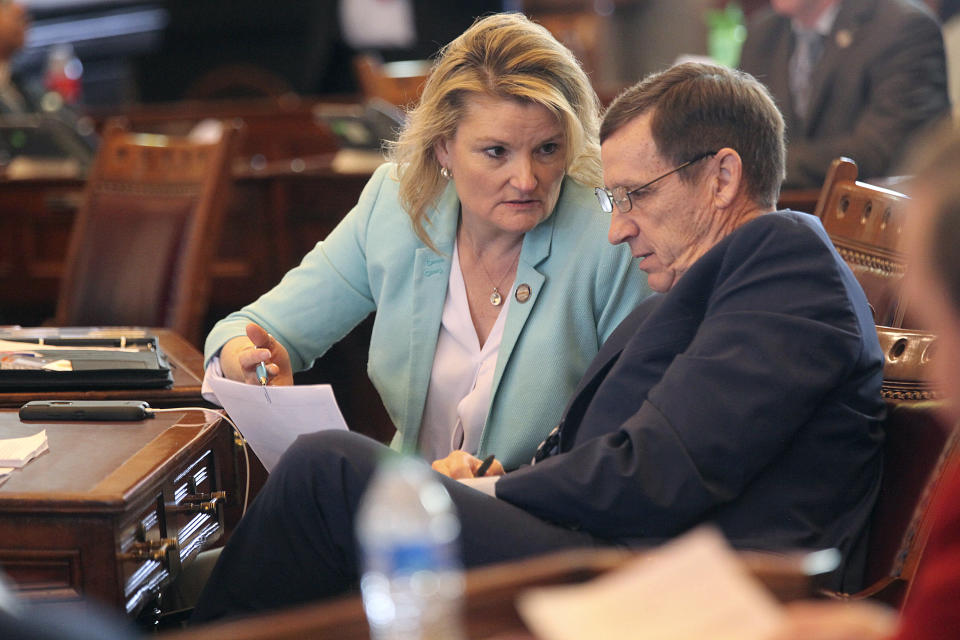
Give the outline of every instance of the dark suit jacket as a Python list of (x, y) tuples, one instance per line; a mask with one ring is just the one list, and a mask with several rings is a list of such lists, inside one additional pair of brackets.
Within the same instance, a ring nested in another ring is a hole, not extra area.
[(840, 155), (851, 157), (858, 163), (861, 177), (883, 176), (895, 171), (912, 135), (927, 124), (949, 113), (944, 47), (939, 26), (926, 8), (909, 0), (844, 0), (813, 74), (809, 118), (805, 123), (795, 114), (789, 88), (788, 66), (795, 40), (789, 19), (772, 11), (760, 12), (749, 25), (740, 67), (767, 85), (786, 119), (788, 141), (787, 187), (820, 187), (831, 161)]
[(718, 525), (737, 548), (778, 549), (838, 547), (846, 562), (845, 578), (832, 586), (855, 590), (862, 576), (862, 540), (880, 484), (883, 404), (880, 395), (883, 358), (865, 295), (813, 216), (779, 211), (749, 222), (713, 247), (664, 295), (647, 299), (609, 338), (582, 379), (561, 423), (560, 453), (504, 476), (496, 484), (497, 496), (547, 520), (582, 529), (604, 539), (633, 544), (661, 541), (705, 521)]

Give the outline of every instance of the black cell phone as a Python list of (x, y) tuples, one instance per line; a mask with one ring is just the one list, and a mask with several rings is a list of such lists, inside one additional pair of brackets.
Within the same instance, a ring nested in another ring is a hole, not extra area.
[(75, 400), (51, 400), (47, 401), (30, 401), (20, 407), (19, 416), (21, 420), (72, 421), (137, 421), (152, 417), (153, 413), (148, 413), (149, 405), (146, 401), (122, 400), (99, 400), (95, 401)]

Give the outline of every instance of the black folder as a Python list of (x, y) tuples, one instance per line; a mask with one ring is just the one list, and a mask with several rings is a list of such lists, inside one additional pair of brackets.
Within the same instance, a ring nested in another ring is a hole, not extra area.
[[(173, 377), (169, 363), (159, 348), (155, 335), (128, 339), (82, 337), (31, 339), (22, 335), (4, 337), (0, 331), (0, 337), (37, 344), (24, 351), (25, 355), (19, 357), (41, 361), (68, 360), (72, 370), (64, 371), (36, 368), (0, 368), (0, 391), (57, 390), (96, 390), (166, 388), (173, 385)], [(43, 349), (46, 345), (68, 347), (59, 349)], [(3, 354), (7, 358), (17, 358), (17, 354)], [(118, 350), (122, 345), (127, 350)]]

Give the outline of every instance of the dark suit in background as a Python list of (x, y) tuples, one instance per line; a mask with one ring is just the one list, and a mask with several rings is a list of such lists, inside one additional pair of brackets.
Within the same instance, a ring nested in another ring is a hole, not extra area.
[[(664, 295), (651, 297), (623, 322), (598, 353), (563, 416), (557, 453), (498, 479), (495, 499), (441, 475), (461, 517), (464, 564), (474, 566), (575, 546), (654, 544), (706, 521), (717, 525), (735, 546), (760, 549), (839, 548), (845, 564), (831, 586), (855, 591), (863, 575), (862, 541), (881, 475), (882, 355), (865, 295), (813, 216), (783, 212), (761, 215), (718, 242)], [(324, 432), (300, 437), (283, 457), (227, 544), (196, 609), (195, 622), (338, 595), (356, 584), (358, 552), (353, 535), (354, 513), (376, 463), (389, 450), (368, 438), (345, 432)]]
[(790, 19), (770, 10), (759, 12), (749, 25), (740, 67), (768, 86), (783, 114), (787, 128), (788, 150), (786, 187), (820, 187), (832, 159), (841, 155), (851, 157), (857, 162), (861, 178), (884, 176), (895, 170), (913, 134), (927, 124), (949, 113), (944, 47), (939, 26), (926, 8), (909, 0), (842, 0), (831, 32), (812, 74), (809, 116), (804, 122), (795, 112), (790, 92), (788, 67), (795, 41)]
[(0, 85), (0, 116), (8, 114), (19, 114), (32, 113), (38, 110), (35, 102), (28, 93), (24, 92), (19, 83), (14, 78), (10, 78), (8, 82)]

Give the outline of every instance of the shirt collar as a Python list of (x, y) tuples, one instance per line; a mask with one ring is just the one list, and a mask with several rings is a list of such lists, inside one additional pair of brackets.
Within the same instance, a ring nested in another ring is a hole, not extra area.
[(795, 20), (790, 21), (794, 32), (813, 31), (820, 35), (825, 37), (830, 35), (840, 9), (841, 2), (835, 2), (822, 13), (811, 29), (801, 25)]

